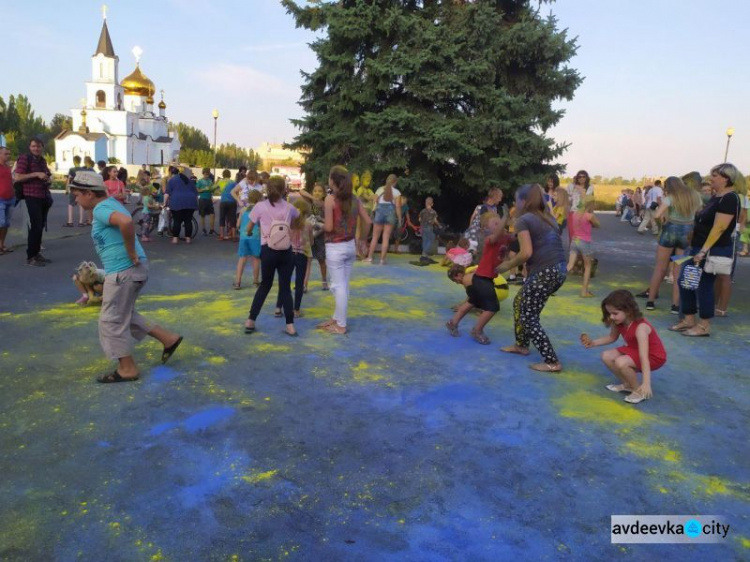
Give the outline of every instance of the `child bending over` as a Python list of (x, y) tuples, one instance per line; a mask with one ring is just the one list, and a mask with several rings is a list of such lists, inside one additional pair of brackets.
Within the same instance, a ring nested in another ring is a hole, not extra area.
[[(606, 389), (615, 392), (629, 392), (629, 396), (625, 397), (626, 402), (637, 404), (653, 396), (651, 385), (651, 373), (664, 365), (667, 357), (664, 347), (654, 328), (642, 315), (633, 295), (629, 291), (620, 289), (609, 294), (601, 303), (604, 325), (610, 327), (610, 335), (593, 340), (584, 332), (580, 337), (581, 343), (587, 348), (611, 344), (622, 336), (626, 345), (603, 352), (601, 356), (603, 362), (622, 383), (606, 385)], [(637, 372), (641, 371), (643, 376), (642, 384), (638, 384)]]
[(464, 286), (468, 299), (459, 306), (452, 319), (445, 324), (453, 338), (459, 336), (458, 326), (461, 320), (472, 308), (476, 307), (482, 311), (475, 326), (470, 333), (472, 337), (481, 344), (486, 345), (490, 344), (489, 338), (483, 333), (483, 329), (499, 309), (499, 301), (495, 291), (494, 282), (496, 271), (501, 259), (500, 251), (504, 241), (504, 231), (506, 220), (501, 218), (495, 213), (487, 213), (481, 218), (490, 232), (485, 238), (481, 261), (474, 273), (466, 273), (464, 266), (454, 265), (448, 270), (448, 276), (451, 281)]
[(474, 259), (469, 251), (470, 241), (466, 238), (461, 237), (456, 246), (452, 246), (450, 242), (448, 243), (448, 247), (445, 255), (441, 261), (440, 266), (446, 266), (456, 264), (468, 267)]

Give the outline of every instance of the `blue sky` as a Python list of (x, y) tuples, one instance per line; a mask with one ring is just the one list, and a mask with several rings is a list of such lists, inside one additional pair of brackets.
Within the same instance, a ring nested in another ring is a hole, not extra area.
[[(571, 63), (586, 78), (573, 101), (560, 104), (568, 113), (551, 134), (556, 140), (572, 143), (562, 161), (571, 173), (583, 167), (592, 175), (633, 177), (680, 174), (695, 169), (704, 172), (723, 159), (727, 126), (735, 127), (729, 158), (743, 170), (750, 171), (750, 114), (747, 103), (750, 81), (745, 42), (750, 3), (740, 0), (563, 0), (541, 6), (542, 14), (555, 13), (561, 26), (579, 39), (579, 52)], [(131, 72), (135, 64), (131, 50), (136, 44), (143, 49), (141, 68), (165, 94), (168, 117), (200, 128), (211, 136), (213, 128), (212, 109), (220, 109), (218, 140), (256, 148), (264, 140), (275, 142), (290, 141), (297, 132), (288, 119), (301, 116), (299, 105), (300, 69), (313, 71), (317, 61), (307, 45), (314, 35), (298, 28), (276, 0), (156, 0), (151, 2), (115, 0), (108, 2), (108, 25), (120, 65), (120, 78)], [(33, 2), (3, 2), (5, 55), (0, 72), (0, 95), (27, 94), (38, 113), (48, 120), (57, 112), (68, 113), (85, 93), (84, 82), (90, 77), (90, 62), (101, 28), (101, 1), (43, 1)]]

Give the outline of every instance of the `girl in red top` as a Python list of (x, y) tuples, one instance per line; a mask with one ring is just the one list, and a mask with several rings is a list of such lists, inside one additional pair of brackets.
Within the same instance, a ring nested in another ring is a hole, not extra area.
[(345, 334), (347, 330), (347, 317), (349, 290), (349, 282), (354, 262), (356, 258), (355, 237), (358, 216), (362, 222), (361, 236), (366, 241), (371, 223), (369, 215), (357, 197), (353, 195), (351, 175), (344, 166), (334, 166), (329, 173), (329, 186), (332, 192), (324, 201), (325, 256), (331, 280), (330, 288), (335, 300), (335, 310), (331, 319), (320, 323), (317, 327), (334, 334)]
[[(614, 343), (621, 335), (627, 345), (605, 351), (601, 355), (603, 362), (622, 383), (607, 385), (607, 389), (614, 392), (626, 392), (631, 393), (625, 398), (626, 402), (637, 404), (653, 396), (651, 388), (651, 373), (665, 365), (667, 356), (664, 346), (653, 326), (643, 318), (633, 295), (629, 291), (620, 289), (609, 294), (602, 302), (603, 323), (611, 329), (608, 336), (593, 340), (585, 333), (580, 336), (582, 344), (587, 348)], [(638, 384), (637, 372), (641, 371), (643, 376), (642, 384)]]

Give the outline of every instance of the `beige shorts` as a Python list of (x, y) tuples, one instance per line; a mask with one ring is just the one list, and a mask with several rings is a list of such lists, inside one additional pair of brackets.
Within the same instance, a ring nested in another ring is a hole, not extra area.
[(135, 311), (135, 302), (140, 292), (148, 279), (148, 267), (141, 262), (139, 265), (120, 272), (105, 275), (102, 306), (99, 318), (99, 336), (101, 346), (106, 356), (110, 359), (117, 359), (132, 355), (133, 339), (139, 341), (143, 339), (153, 327), (146, 319)]

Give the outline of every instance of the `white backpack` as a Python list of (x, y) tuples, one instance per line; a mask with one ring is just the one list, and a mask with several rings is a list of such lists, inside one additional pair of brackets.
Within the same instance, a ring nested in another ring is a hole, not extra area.
[(270, 249), (281, 251), (287, 250), (291, 247), (290, 224), (291, 208), (288, 212), (286, 219), (282, 220), (276, 220), (272, 221), (267, 238), (267, 244)]

